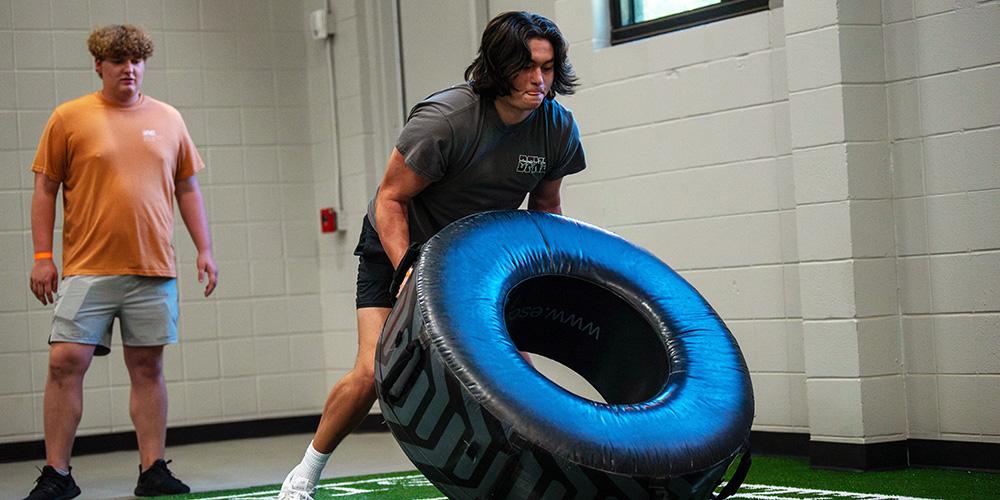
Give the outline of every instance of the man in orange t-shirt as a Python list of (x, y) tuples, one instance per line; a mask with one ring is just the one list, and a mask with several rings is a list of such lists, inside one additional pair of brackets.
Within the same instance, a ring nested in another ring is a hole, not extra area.
[[(76, 431), (82, 415), (83, 378), (94, 356), (110, 352), (112, 323), (118, 317), (126, 366), (131, 380), (130, 412), (139, 445), (140, 473), (134, 494), (144, 496), (186, 493), (190, 489), (171, 474), (164, 461), (167, 412), (167, 395), (162, 366), (164, 344), (177, 342), (178, 303), (175, 256), (173, 246), (174, 200), (198, 252), (197, 263), (199, 281), (209, 278), (204, 293), (207, 297), (216, 287), (218, 273), (201, 193), (195, 175), (204, 167), (179, 113), (172, 107), (140, 93), (146, 60), (152, 53), (152, 39), (142, 27), (115, 25), (97, 28), (87, 40), (102, 82), (102, 90), (58, 106), (45, 127), (31, 170), (36, 173), (31, 212), (35, 258), (30, 277), (30, 289), (43, 304), (55, 303), (43, 413), (47, 464), (26, 500), (69, 499), (81, 494), (68, 466)], [(63, 280), (52, 257), (57, 193), (63, 188)]]

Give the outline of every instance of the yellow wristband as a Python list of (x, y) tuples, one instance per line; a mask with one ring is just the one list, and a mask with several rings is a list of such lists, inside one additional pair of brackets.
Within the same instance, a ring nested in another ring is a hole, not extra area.
[(48, 258), (52, 258), (53, 256), (52, 252), (39, 252), (34, 254), (34, 260), (44, 259)]

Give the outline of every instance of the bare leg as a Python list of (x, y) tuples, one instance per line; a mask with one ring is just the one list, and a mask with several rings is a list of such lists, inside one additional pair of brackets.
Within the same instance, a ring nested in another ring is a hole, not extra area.
[(134, 346), (124, 346), (124, 357), (131, 381), (130, 404), (130, 415), (136, 430), (142, 469), (148, 468), (157, 460), (164, 458), (167, 421), (167, 395), (162, 368), (163, 346), (138, 347)]
[(380, 332), (390, 312), (390, 308), (363, 308), (357, 310), (359, 338), (358, 353), (355, 366), (348, 374), (336, 383), (329, 393), (313, 442), (313, 448), (322, 453), (331, 453), (347, 435), (357, 427), (368, 414), (376, 399), (374, 375), (374, 355)]
[(93, 358), (95, 346), (62, 342), (57, 342), (50, 345), (49, 366), (44, 396), (43, 409), (45, 444), (48, 465), (64, 471), (68, 471), (76, 431), (82, 415), (83, 395), (82, 382)]

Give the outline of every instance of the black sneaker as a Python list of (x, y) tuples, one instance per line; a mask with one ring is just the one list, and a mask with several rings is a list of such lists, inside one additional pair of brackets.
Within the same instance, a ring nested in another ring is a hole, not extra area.
[(36, 486), (24, 500), (68, 500), (80, 495), (81, 491), (70, 474), (64, 476), (55, 470), (52, 466), (46, 465), (41, 470), (41, 474), (36, 481)]
[(140, 475), (134, 493), (137, 496), (156, 496), (189, 493), (190, 489), (186, 484), (175, 478), (166, 465), (171, 462), (160, 459), (156, 461), (153, 465), (143, 472), (140, 464)]

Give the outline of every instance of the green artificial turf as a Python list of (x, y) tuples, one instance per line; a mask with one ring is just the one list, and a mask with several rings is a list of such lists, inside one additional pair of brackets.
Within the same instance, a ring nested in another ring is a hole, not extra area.
[[(731, 499), (745, 499), (858, 500), (906, 497), (936, 500), (1000, 500), (1000, 474), (979, 472), (920, 469), (870, 472), (854, 472), (811, 469), (807, 460), (763, 457), (754, 457), (744, 487)], [(429, 500), (446, 498), (417, 471), (362, 476), (322, 481), (314, 500)], [(166, 500), (232, 500), (273, 499), (277, 496), (278, 484), (241, 490), (196, 493), (159, 498)], [(787, 492), (755, 486), (788, 487)], [(864, 494), (885, 496), (873, 497)]]
[(763, 457), (754, 457), (745, 483), (784, 486), (810, 489), (894, 495), (943, 500), (1000, 500), (1000, 474), (980, 472), (922, 469), (909, 469), (885, 471), (863, 472), (836, 471), (811, 469), (807, 460)]

